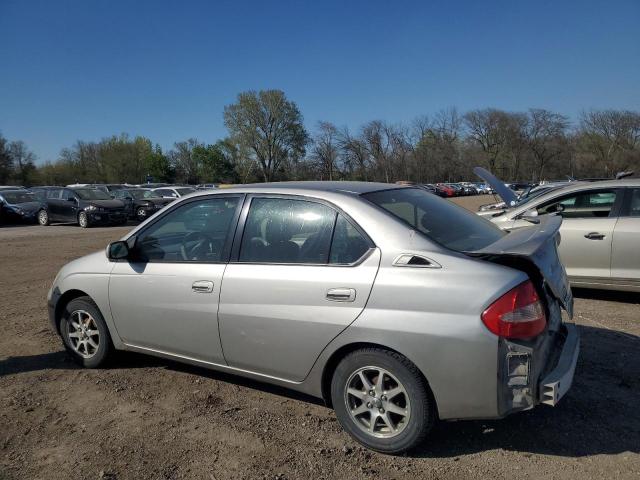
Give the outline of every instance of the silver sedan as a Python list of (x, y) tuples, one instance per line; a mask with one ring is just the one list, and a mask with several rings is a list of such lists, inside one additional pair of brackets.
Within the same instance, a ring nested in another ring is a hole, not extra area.
[(102, 366), (114, 350), (132, 350), (237, 374), (315, 395), (334, 408), (341, 425), (359, 442), (380, 452), (399, 453), (422, 443), (436, 420), (497, 418), (542, 404), (555, 405), (571, 385), (580, 344), (576, 328), (563, 322), (561, 311), (572, 312), (572, 295), (556, 249), (561, 218), (552, 217), (529, 230), (507, 234), (489, 222), (423, 190), (386, 184), (334, 182), (295, 182), (244, 186), (193, 194), (176, 201), (105, 250), (70, 262), (58, 274), (48, 296), (50, 319), (72, 357), (87, 368)]
[(562, 240), (559, 250), (560, 258), (566, 268), (572, 286), (640, 292), (640, 179), (626, 179), (590, 182), (572, 182), (565, 187), (553, 189), (528, 201), (500, 211), (478, 212), (502, 229), (510, 231), (530, 226), (544, 216), (551, 215), (561, 216), (563, 220), (560, 232)]

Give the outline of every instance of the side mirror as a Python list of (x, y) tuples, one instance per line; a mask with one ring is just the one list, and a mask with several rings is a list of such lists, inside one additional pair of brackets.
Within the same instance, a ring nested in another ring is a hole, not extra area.
[(126, 241), (116, 241), (109, 244), (107, 248), (107, 256), (109, 260), (120, 260), (128, 258), (130, 253), (129, 246)]
[(128, 196), (124, 198), (126, 199), (125, 200), (129, 201), (133, 201), (133, 198), (129, 196)]
[(67, 199), (67, 201), (72, 202), (76, 202), (76, 198), (75, 197), (71, 197)]

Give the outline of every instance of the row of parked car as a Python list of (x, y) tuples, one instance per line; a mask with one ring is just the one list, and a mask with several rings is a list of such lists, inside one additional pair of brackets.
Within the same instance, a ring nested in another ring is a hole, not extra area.
[(96, 225), (123, 225), (130, 219), (143, 221), (174, 200), (197, 190), (216, 188), (212, 186), (200, 186), (196, 187), (164, 184), (135, 185), (119, 184), (75, 184), (66, 186), (45, 186), (26, 188), (15, 186), (0, 186), (0, 223), (38, 223), (42, 225), (48, 225), (53, 222), (77, 224), (84, 228)]
[(470, 182), (462, 182), (458, 183), (447, 183), (425, 184), (415, 185), (437, 195), (444, 198), (462, 196), (478, 195), (494, 193), (492, 188), (487, 184), (479, 182), (474, 183)]

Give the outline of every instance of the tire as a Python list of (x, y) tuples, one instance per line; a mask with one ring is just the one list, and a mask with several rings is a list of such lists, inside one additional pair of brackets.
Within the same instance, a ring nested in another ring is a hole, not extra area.
[(65, 348), (75, 362), (86, 368), (97, 368), (105, 364), (113, 348), (109, 332), (103, 317), (94, 302), (87, 295), (73, 299), (66, 305), (60, 323), (60, 332)]
[(81, 228), (87, 228), (90, 226), (88, 217), (86, 213), (86, 212), (81, 211), (78, 215), (78, 223)]
[[(400, 354), (380, 348), (366, 348), (349, 353), (338, 365), (333, 375), (331, 385), (331, 397), (338, 420), (346, 431), (357, 441), (368, 448), (382, 453), (397, 454), (411, 449), (422, 443), (433, 426), (437, 418), (435, 403), (427, 382), (413, 363)], [(383, 373), (382, 390), (378, 381), (380, 372)], [(367, 379), (372, 388), (365, 388), (363, 377)], [(375, 416), (372, 434), (370, 419)], [(387, 398), (386, 392), (393, 396)], [(369, 395), (372, 389), (375, 395)], [(352, 392), (361, 392), (356, 395)]]
[(48, 226), (50, 223), (49, 216), (47, 210), (41, 209), (38, 213), (37, 218), (39, 225), (44, 226)]
[(141, 222), (147, 219), (148, 218), (147, 211), (143, 208), (138, 208), (136, 211), (136, 219)]

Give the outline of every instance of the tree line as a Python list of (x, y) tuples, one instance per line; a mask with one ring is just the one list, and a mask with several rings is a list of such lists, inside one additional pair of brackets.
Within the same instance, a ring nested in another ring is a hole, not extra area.
[(494, 108), (478, 109), (462, 113), (453, 107), (400, 124), (373, 119), (354, 131), (327, 121), (318, 122), (312, 134), (306, 130), (299, 107), (280, 90), (240, 92), (236, 102), (225, 107), (223, 114), (228, 136), (211, 144), (192, 138), (175, 143), (172, 149), (165, 152), (148, 138), (124, 134), (111, 136), (96, 142), (79, 140), (73, 146), (63, 149), (56, 160), (37, 165), (35, 157), (22, 141), (9, 141), (0, 134), (0, 184), (15, 183), (26, 185), (102, 182), (113, 183), (144, 183), (148, 175), (156, 182), (189, 183), (240, 183), (283, 180), (355, 180), (393, 182), (401, 180), (428, 183), (446, 181), (474, 180), (473, 166), (484, 166), (505, 180), (537, 181), (555, 179), (613, 177), (617, 172), (632, 170), (640, 173), (640, 112), (625, 110), (592, 110), (583, 112), (574, 124), (565, 115), (544, 109), (530, 109), (524, 112), (510, 112)]

